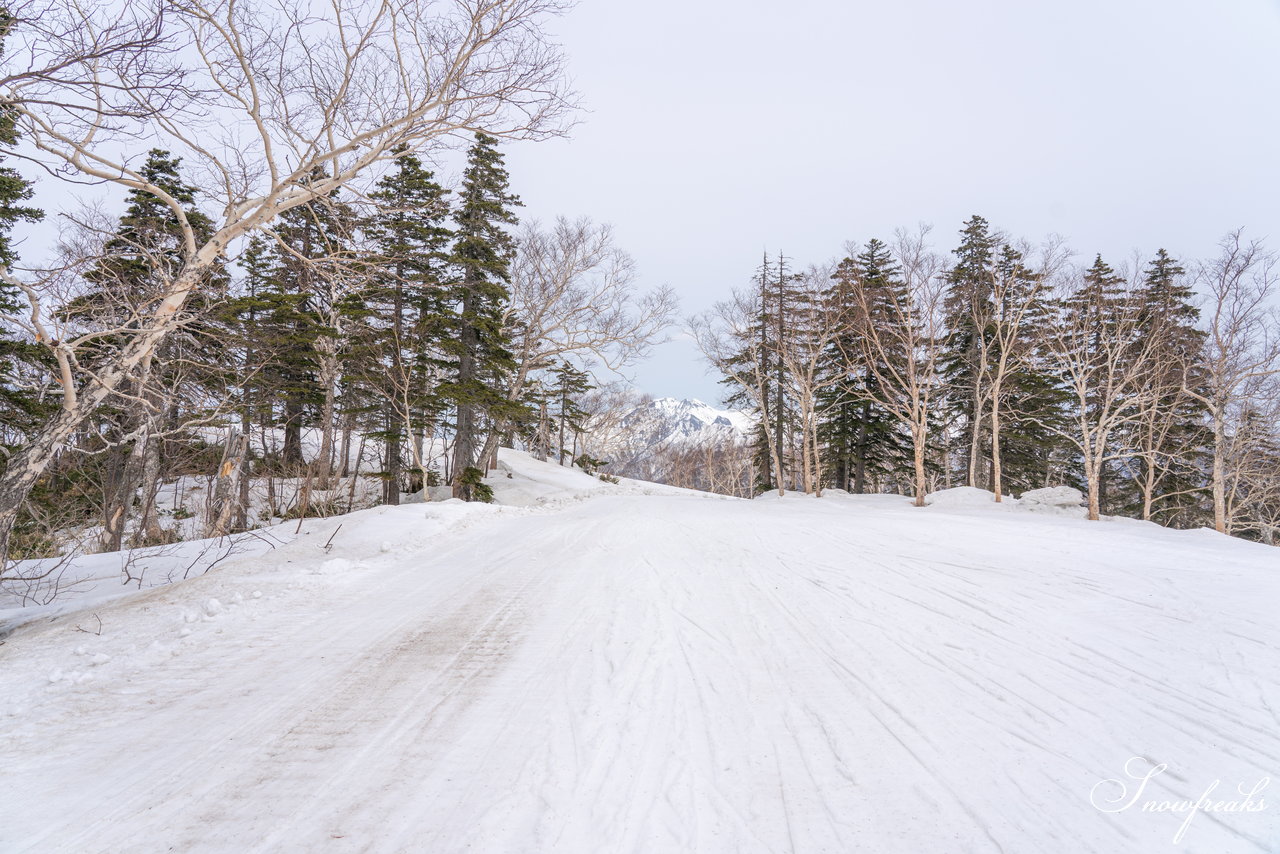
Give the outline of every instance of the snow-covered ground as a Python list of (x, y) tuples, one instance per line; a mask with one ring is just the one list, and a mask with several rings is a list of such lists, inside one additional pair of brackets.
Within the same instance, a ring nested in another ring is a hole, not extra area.
[(299, 535), (259, 554), (226, 560), (203, 576), (21, 626), (0, 645), (0, 849), (5, 852), (248, 851), (513, 852), (1262, 852), (1280, 847), (1280, 790), (1261, 781), (1280, 772), (1280, 551), (1199, 531), (1178, 532), (1124, 520), (1098, 522), (944, 501), (920, 510), (897, 498), (843, 496), (735, 501), (631, 483), (613, 486), (509, 452), (493, 482), (506, 507), (434, 501), (305, 522)]

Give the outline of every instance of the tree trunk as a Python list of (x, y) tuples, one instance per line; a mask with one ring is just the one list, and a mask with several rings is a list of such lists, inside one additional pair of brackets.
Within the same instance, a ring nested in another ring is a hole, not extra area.
[(458, 385), (461, 391), (456, 408), (457, 419), (453, 453), (452, 497), (470, 500), (470, 488), (461, 482), (466, 469), (473, 467), (476, 435), (475, 403), (467, 399), (471, 393), (477, 374), (475, 352), (479, 344), (476, 331), (468, 320), (475, 308), (474, 282), (468, 282), (465, 288), (461, 309), (462, 319), (460, 326), (460, 352), (458, 374)]
[(489, 470), (496, 469), (497, 455), (501, 442), (501, 436), (495, 431), (487, 437), (481, 453), (479, 459), (485, 463), (485, 469)]
[(1156, 482), (1156, 475), (1155, 454), (1154, 450), (1149, 450), (1141, 456), (1144, 470), (1141, 484), (1142, 500), (1142, 510), (1141, 519), (1150, 521), (1152, 515)]
[(1225, 419), (1221, 411), (1215, 411), (1213, 415), (1214, 421), (1214, 443), (1212, 467), (1212, 494), (1215, 530), (1220, 533), (1227, 533), (1226, 490), (1225, 455), (1226, 441), (1224, 423)]
[(539, 424), (537, 436), (536, 458), (542, 461), (547, 461), (549, 454), (550, 430), (548, 408), (545, 399), (540, 402), (539, 417)]
[(350, 455), (352, 440), (355, 424), (355, 415), (353, 411), (349, 411), (344, 415), (339, 457), (340, 461), (339, 476), (344, 478), (348, 476), (350, 471)]
[(995, 495), (994, 501), (1001, 504), (1003, 487), (1002, 474), (999, 397), (1000, 391), (998, 383), (993, 388), (991, 411), (991, 438), (992, 458), (991, 462), (992, 482), (992, 489)]
[(914, 506), (921, 507), (925, 506), (925, 497), (928, 489), (925, 462), (926, 445), (927, 435), (925, 426), (917, 422), (912, 424), (913, 455), (915, 482), (915, 491)]
[(866, 481), (866, 461), (867, 421), (870, 416), (870, 403), (864, 403), (857, 434), (857, 441), (855, 449), (853, 484), (853, 491), (857, 494), (864, 494)]
[(313, 461), (313, 469), (316, 474), (318, 488), (326, 490), (331, 488), (330, 478), (333, 470), (334, 440), (337, 372), (336, 356), (326, 355), (322, 360), (322, 380), (324, 384), (324, 399), (321, 416), (321, 440), (318, 457)]
[(1100, 494), (1100, 466), (1097, 460), (1092, 456), (1092, 452), (1086, 452), (1084, 459), (1085, 474), (1087, 487), (1088, 509), (1087, 519), (1095, 521), (1099, 521), (1101, 515), (1100, 510), (1101, 505)]
[(301, 437), (303, 410), (302, 402), (298, 394), (290, 393), (286, 398), (284, 407), (283, 444), (281, 452), (281, 462), (285, 468), (299, 469), (304, 462)]
[(386, 444), (386, 472), (384, 480), (383, 497), (383, 503), (390, 505), (398, 505), (400, 501), (400, 484), (401, 474), (400, 459), (401, 453), (400, 444), (401, 436), (396, 426), (394, 418), (388, 418), (388, 432)]
[(134, 543), (138, 545), (153, 545), (164, 542), (164, 533), (159, 524), (158, 512), (156, 502), (162, 472), (161, 443), (152, 433), (152, 427), (157, 416), (154, 412), (147, 415), (148, 425), (142, 441), (144, 446), (139, 494), (140, 500), (140, 507), (137, 530), (134, 537)]
[[(967, 472), (967, 486), (978, 487), (979, 451), (981, 443), (982, 399), (980, 376), (975, 375), (971, 404), (971, 416), (969, 426)], [(978, 361), (976, 342), (971, 348), (971, 357), (976, 368)]]
[(146, 445), (145, 431), (136, 436), (132, 447), (118, 468), (118, 477), (114, 479), (104, 509), (103, 528), (99, 542), (99, 550), (103, 552), (121, 551), (124, 547), (124, 535), (137, 495), (138, 487), (141, 479)]
[(243, 492), (240, 485), (248, 480), (243, 477), (244, 463), (248, 453), (249, 435), (243, 432), (234, 432), (228, 438), (220, 465), (207, 520), (206, 537), (221, 538), (230, 532), (233, 517), (243, 513)]

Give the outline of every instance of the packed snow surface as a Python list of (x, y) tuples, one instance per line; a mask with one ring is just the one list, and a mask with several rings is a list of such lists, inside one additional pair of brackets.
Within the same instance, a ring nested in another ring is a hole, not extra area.
[(509, 506), (430, 502), (307, 522), (291, 541), (219, 564), (202, 576), (18, 626), (0, 649), (0, 852), (961, 852), (1264, 852), (1280, 842), (1280, 791), (1258, 784), (1280, 772), (1279, 551), (1203, 532), (1173, 532), (1146, 524), (993, 511), (971, 502), (914, 509), (902, 498), (833, 495), (817, 500), (731, 501), (628, 483), (615, 487), (504, 451)]

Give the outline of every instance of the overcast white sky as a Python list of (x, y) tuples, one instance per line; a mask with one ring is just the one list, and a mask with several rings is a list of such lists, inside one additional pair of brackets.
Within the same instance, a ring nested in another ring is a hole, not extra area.
[[(803, 264), (831, 258), (849, 241), (890, 235), (895, 227), (931, 222), (939, 248), (951, 250), (963, 219), (976, 212), (1013, 234), (1037, 239), (1054, 232), (1066, 236), (1082, 258), (1099, 251), (1114, 262), (1164, 246), (1184, 258), (1207, 254), (1225, 231), (1242, 226), (1280, 250), (1280, 0), (1079, 0), (1053, 3), (1018, 0), (839, 2), (832, 0), (584, 0), (555, 26), (569, 55), (572, 75), (588, 111), (570, 139), (509, 148), (508, 165), (529, 217), (584, 214), (615, 225), (621, 245), (635, 256), (646, 284), (671, 283), (681, 295), (685, 313), (701, 310), (747, 281), (763, 250), (782, 250)], [(636, 371), (637, 386), (653, 394), (717, 400), (721, 391), (686, 341), (672, 341)]]

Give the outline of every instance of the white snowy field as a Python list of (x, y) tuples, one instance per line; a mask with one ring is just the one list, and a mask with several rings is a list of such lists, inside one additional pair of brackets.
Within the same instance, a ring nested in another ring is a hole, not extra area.
[(308, 522), (299, 536), (269, 552), (222, 563), (203, 576), (17, 627), (0, 646), (0, 852), (996, 852), (1266, 852), (1280, 849), (1280, 770), (1280, 551), (1215, 535), (942, 504), (920, 510), (886, 497), (732, 501), (627, 483), (617, 488), (504, 451), (514, 507), (424, 503)]

